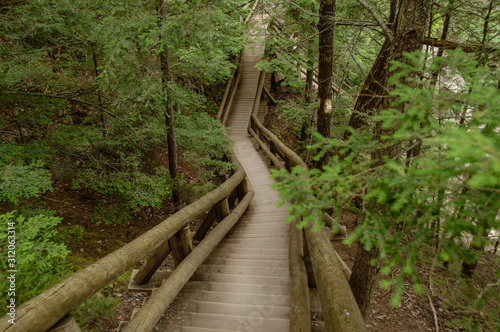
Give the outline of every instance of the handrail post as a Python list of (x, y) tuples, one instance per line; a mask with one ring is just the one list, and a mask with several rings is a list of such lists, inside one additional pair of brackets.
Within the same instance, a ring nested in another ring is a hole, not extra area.
[(270, 142), (270, 150), (273, 155), (276, 155), (277, 154), (277, 150), (276, 146), (272, 140)]
[(199, 241), (203, 239), (213, 223), (216, 217), (215, 207), (212, 207), (207, 214), (197, 230), (193, 238)]
[(238, 200), (239, 198), (240, 202), (249, 190), (249, 182), (247, 178), (246, 178), (242, 180), (242, 181), (237, 187)]
[(228, 199), (226, 198), (217, 203), (215, 207), (217, 217), (219, 220), (220, 221), (222, 220), (230, 214)]
[(230, 210), (234, 209), (237, 204), (236, 201), (238, 198), (238, 196), (237, 187), (233, 189), (228, 197), (228, 205), (230, 209)]
[(146, 260), (144, 264), (137, 273), (134, 278), (135, 282), (140, 285), (147, 283), (169, 254), (171, 252), (169, 244), (169, 241), (166, 241), (156, 249)]
[[(276, 156), (276, 147), (273, 141), (271, 140), (269, 141), (270, 151), (271, 153)], [(271, 158), (270, 163), (270, 165), (273, 166), (275, 164), (273, 160)]]
[(285, 156), (284, 160), (285, 162), (285, 167), (289, 173), (290, 171), (291, 173), (292, 166), (292, 162), (290, 158), (286, 155)]
[(191, 236), (189, 227), (185, 225), (180, 231), (170, 238), (169, 243), (170, 247), (174, 260), (175, 266), (178, 266), (182, 261), (193, 249)]

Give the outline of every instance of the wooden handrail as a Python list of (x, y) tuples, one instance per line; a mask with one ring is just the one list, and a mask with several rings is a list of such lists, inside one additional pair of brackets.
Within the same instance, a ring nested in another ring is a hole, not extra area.
[(222, 126), (225, 126), (225, 119), (227, 119), (228, 110), (230, 109), (233, 95), (235, 91), (238, 84), (238, 75), (241, 71), (240, 67), (241, 55), (241, 51), (240, 54), (236, 56), (234, 63), (234, 67), (232, 71), (231, 75), (226, 85), (226, 88), (220, 105), (219, 110), (215, 118), (220, 121)]
[(291, 301), (289, 321), (290, 332), (307, 332), (311, 331), (310, 298), (307, 278), (307, 274), (304, 262), (304, 254), (303, 231), (297, 228), (298, 220), (291, 223), (289, 227), (289, 271), (290, 279)]
[[(304, 233), (312, 263), (324, 316), (327, 331), (367, 331), (364, 320), (348, 283), (348, 276), (351, 272), (335, 251), (328, 237), (325, 232), (312, 232), (311, 227), (306, 227)], [(254, 101), (253, 110), (248, 128), (249, 133), (256, 139), (260, 146), (268, 156), (272, 156), (271, 160), (290, 171), (292, 167), (299, 166), (307, 168), (307, 164), (293, 151), (287, 147), (259, 121), (257, 114), (264, 85), (265, 73), (261, 72), (259, 77), (258, 88)], [(303, 256), (302, 249), (297, 244), (298, 235), (291, 231), (290, 236), (290, 277), (296, 279), (291, 281), (292, 285), (292, 304), (290, 316), (295, 321), (307, 320), (310, 310), (308, 301), (303, 300), (304, 294), (308, 294), (307, 283), (305, 285), (300, 276), (302, 267), (296, 265), (301, 263), (297, 258)], [(290, 331), (302, 331), (290, 324)], [(297, 230), (302, 237), (302, 231)], [(269, 147), (265, 142), (269, 142)]]

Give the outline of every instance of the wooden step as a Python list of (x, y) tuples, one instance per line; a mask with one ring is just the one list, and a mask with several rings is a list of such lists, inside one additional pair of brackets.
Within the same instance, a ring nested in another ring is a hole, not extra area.
[(235, 316), (216, 314), (195, 313), (177, 312), (171, 312), (167, 313), (166, 322), (167, 324), (163, 325), (161, 324), (157, 325), (158, 329), (164, 331), (169, 322), (175, 323), (179, 321), (183, 323), (182, 326), (191, 326), (203, 328), (208, 328), (220, 330), (243, 331), (247, 330), (265, 332), (288, 331), (289, 327), (289, 323), (288, 319), (267, 318), (260, 316), (258, 310), (256, 314), (249, 317), (243, 316)]
[(261, 248), (273, 247), (274, 248), (280, 248), (288, 245), (289, 241), (285, 238), (269, 238), (265, 239), (259, 238), (247, 238), (249, 239), (241, 238), (227, 238), (221, 241), (220, 245), (230, 245), (228, 244), (234, 245), (249, 246)]
[(206, 264), (215, 265), (237, 266), (258, 267), (263, 267), (272, 268), (277, 267), (282, 268), (286, 268), (290, 265), (288, 259), (275, 259), (271, 260), (249, 259), (242, 259), (220, 258), (208, 258), (205, 262)]
[[(161, 324), (161, 329), (166, 332), (206, 332), (227, 331), (233, 331), (231, 330), (223, 330), (219, 328), (215, 329), (190, 326), (168, 325), (170, 324)], [(158, 331), (160, 325), (158, 325), (154, 330), (154, 331)]]
[(257, 260), (288, 260), (288, 253), (279, 255), (260, 254), (242, 253), (235, 253), (215, 252), (211, 254), (209, 258), (220, 259), (240, 259), (244, 260), (248, 259), (253, 260), (259, 259)]
[(288, 276), (289, 273), (288, 268), (281, 268), (277, 267), (273, 268), (264, 267), (244, 266), (235, 266), (213, 265), (203, 263), (198, 269), (198, 273), (215, 273), (230, 274), (252, 276), (270, 276), (279, 277)]
[(235, 230), (231, 231), (227, 236), (227, 238), (243, 238), (247, 239), (252, 238), (260, 238), (264, 239), (269, 238), (282, 238), (289, 239), (289, 235), (288, 232), (269, 232), (245, 231), (235, 229)]
[(205, 291), (235, 293), (258, 294), (266, 295), (273, 294), (286, 295), (290, 295), (290, 290), (288, 286), (272, 285), (244, 284), (227, 283), (219, 282), (195, 281), (190, 281), (184, 286), (183, 290), (188, 291), (199, 291), (197, 290)]
[(290, 286), (290, 281), (289, 276), (263, 276), (249, 275), (233, 274), (211, 273), (206, 272), (201, 273), (196, 272), (192, 280), (203, 281), (210, 281), (231, 283), (250, 284), (269, 285), (273, 285)]
[[(246, 245), (242, 245), (235, 243), (221, 243), (215, 248), (214, 252), (224, 251), (228, 253), (250, 253), (258, 255), (259, 254), (269, 254), (284, 255), (288, 254), (288, 243), (280, 244), (276, 245), (270, 244), (261, 244), (254, 246), (250, 244)], [(251, 247), (250, 249), (247, 247)]]
[(219, 246), (214, 249), (213, 253), (226, 254), (232, 254), (236, 253), (241, 254), (251, 254), (255, 256), (255, 257), (259, 257), (259, 255), (267, 255), (288, 256), (288, 248), (273, 249), (271, 248), (261, 249), (263, 248), (253, 248), (249, 249), (236, 246), (230, 247), (231, 246), (219, 247)]
[(262, 305), (285, 306), (290, 306), (291, 301), (289, 295), (280, 294), (280, 292), (265, 294), (253, 294), (247, 293), (225, 292), (209, 291), (195, 290), (193, 291), (189, 290), (182, 290), (177, 297), (180, 299), (192, 301), (202, 301), (223, 303), (230, 304), (257, 305), (262, 304)]
[(289, 226), (283, 223), (266, 222), (262, 223), (256, 222), (251, 222), (248, 220), (242, 220), (235, 226), (234, 230), (260, 231), (263, 232), (279, 232), (288, 231), (289, 227)]
[(197, 301), (183, 300), (181, 301), (175, 300), (168, 309), (175, 311), (191, 312), (220, 314), (240, 316), (244, 316), (248, 315), (257, 309), (259, 312), (262, 308), (266, 313), (266, 317), (281, 318), (289, 317), (289, 307), (277, 306), (271, 306), (257, 307), (254, 305), (232, 304), (213, 302)]

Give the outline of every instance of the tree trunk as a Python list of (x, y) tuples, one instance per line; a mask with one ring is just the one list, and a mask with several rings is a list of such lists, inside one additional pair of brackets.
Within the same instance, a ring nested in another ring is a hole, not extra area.
[[(177, 179), (177, 151), (175, 135), (175, 130), (173, 113), (173, 109), (169, 85), (172, 80), (172, 77), (170, 69), (169, 56), (169, 50), (167, 46), (163, 44), (163, 52), (160, 53), (160, 64), (162, 75), (162, 83), (167, 96), (166, 107), (164, 113), (165, 123), (167, 130), (167, 139), (169, 163), (169, 172), (174, 184), (173, 183), (172, 197), (175, 211), (180, 210), (180, 197)], [(161, 21), (165, 17), (164, 4), (164, 0), (158, 0), (158, 16)]]
[(374, 288), (378, 276), (379, 268), (378, 264), (373, 266), (369, 263), (373, 259), (378, 259), (379, 249), (374, 247), (369, 251), (364, 251), (363, 244), (358, 241), (358, 246), (353, 267), (351, 276), (349, 280), (349, 284), (363, 317), (366, 319)]
[[(395, 21), (391, 26), (393, 37), (392, 41), (387, 37), (367, 77), (355, 104), (354, 111), (349, 122), (349, 126), (356, 130), (359, 129), (367, 130), (373, 125), (370, 120), (372, 116), (379, 114), (381, 110), (387, 109), (393, 100), (388, 96), (391, 89), (387, 81), (391, 74), (389, 70), (392, 61), (396, 61), (405, 62), (406, 60), (403, 55), (404, 52), (412, 52), (421, 48), (429, 10), (430, 6), (430, 0), (402, 0)], [(350, 136), (350, 132), (346, 130), (343, 137), (346, 139)]]
[[(451, 13), (454, 7), (454, 0), (450, 0), (448, 4), (448, 9), (446, 13), (444, 18), (442, 32), (441, 36), (441, 40), (446, 40), (449, 30), (451, 19)], [(438, 69), (432, 73), (432, 78), (431, 83), (433, 86), (437, 83), (439, 75), (442, 69), (442, 67), (440, 64)], [(439, 47), (436, 57), (442, 57), (444, 52), (445, 47)]]
[(388, 23), (393, 24), (396, 16), (397, 10), (397, 0), (390, 0), (390, 13)]
[[(319, 62), (318, 85), (318, 100), (317, 123), (318, 131), (323, 137), (330, 138), (332, 111), (333, 87), (333, 46), (335, 11), (335, 0), (321, 0), (319, 10), (320, 19), (318, 23), (319, 39)], [(327, 154), (316, 163), (317, 169), (328, 162), (328, 158)]]
[[(423, 41), (426, 24), (430, 7), (430, 0), (402, 0), (399, 6), (399, 10), (394, 22), (391, 26), (392, 38), (386, 39), (357, 99), (354, 110), (349, 122), (349, 126), (357, 130), (372, 131), (375, 135), (375, 139), (382, 142), (384, 136), (389, 136), (393, 133), (393, 129), (383, 129), (381, 122), (375, 123), (371, 121), (371, 117), (378, 114), (383, 110), (389, 108), (393, 99), (389, 94), (392, 88), (387, 82), (391, 74), (389, 70), (392, 61), (399, 61), (404, 62), (403, 52), (412, 52), (420, 49)], [(373, 248), (369, 251), (365, 251), (360, 243), (349, 283), (362, 313), (366, 318), (375, 283), (379, 270), (379, 265), (371, 266), (370, 261), (378, 258), (378, 248)], [(401, 143), (396, 143), (374, 151), (371, 156), (374, 161), (374, 166), (381, 165), (384, 157), (394, 158), (399, 155), (401, 148)], [(346, 139), (351, 135), (347, 129), (343, 135)], [(402, 113), (404, 110), (404, 104), (400, 104), (398, 108)]]
[[(312, 43), (309, 43), (308, 52), (307, 66), (306, 71), (306, 82), (304, 94), (304, 98), (307, 104), (312, 103), (313, 88), (314, 66), (312, 58), (313, 58), (313, 45), (309, 45)], [(307, 119), (302, 125), (301, 131), (300, 140), (304, 142), (309, 139), (309, 135), (307, 129), (310, 127), (311, 123), (312, 114), (310, 114)]]
[(319, 12), (320, 18), (318, 23), (319, 39), (319, 63), (318, 86), (318, 100), (319, 104), (318, 111), (318, 132), (325, 137), (330, 137), (330, 127), (332, 107), (333, 89), (332, 85), (333, 65), (333, 44), (334, 30), (335, 8), (335, 2), (332, 0), (321, 0)]
[[(98, 99), (98, 103), (100, 110), (100, 122), (102, 134), (104, 137), (106, 134), (106, 129), (103, 108), (101, 95), (98, 88), (97, 87)], [(96, 88), (97, 86), (97, 82), (99, 74), (98, 67), (97, 53), (95, 47), (93, 49), (93, 59), (94, 69)]]

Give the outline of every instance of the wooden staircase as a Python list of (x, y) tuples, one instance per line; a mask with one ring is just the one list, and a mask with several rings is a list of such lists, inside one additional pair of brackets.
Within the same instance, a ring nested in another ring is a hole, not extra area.
[(242, 75), (228, 123), (231, 138), (235, 141), (234, 152), (245, 170), (255, 192), (255, 196), (243, 217), (197, 271), (192, 281), (189, 281), (157, 325), (156, 331), (179, 331), (289, 331), (290, 284), (288, 265), (288, 226), (284, 221), (287, 215), (285, 207), (275, 208), (279, 194), (270, 188), (273, 181), (269, 176), (269, 171), (263, 156), (258, 152), (257, 147), (250, 138), (247, 129), (257, 87), (259, 72), (254, 66), (263, 53), (263, 48), (259, 42), (244, 50), (242, 61)]

